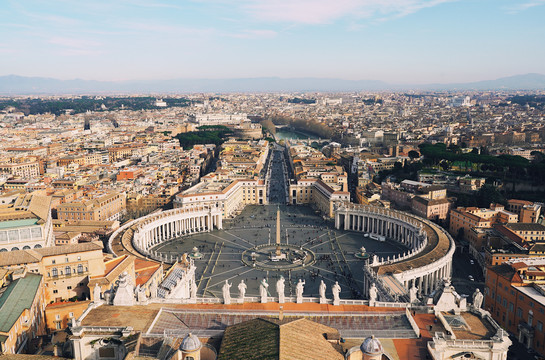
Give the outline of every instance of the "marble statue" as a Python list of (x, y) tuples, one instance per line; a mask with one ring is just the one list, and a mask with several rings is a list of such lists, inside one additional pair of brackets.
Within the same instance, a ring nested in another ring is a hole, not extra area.
[(418, 289), (413, 283), (412, 287), (409, 289), (409, 293), (410, 303), (413, 303), (418, 300), (417, 295)]
[(135, 304), (134, 288), (131, 282), (131, 280), (127, 272), (125, 270), (119, 277), (119, 283), (113, 300), (113, 304), (117, 306), (131, 306)]
[(150, 286), (150, 298), (154, 299), (155, 298), (157, 297), (158, 287), (155, 281), (156, 280), (153, 280), (151, 285)]
[(137, 301), (141, 303), (141, 302), (145, 302), (147, 299), (146, 292), (144, 288), (138, 288), (137, 293)]
[(239, 297), (243, 302), (244, 300), (245, 295), (247, 287), (247, 286), (242, 279), (238, 286), (239, 293)]
[(231, 304), (230, 289), (232, 285), (233, 284), (229, 284), (228, 280), (225, 280), (225, 282), (222, 288), (224, 303), (225, 304)]
[(276, 286), (276, 290), (278, 295), (279, 303), (284, 303), (285, 301), (285, 293), (284, 295), (285, 289), (285, 280), (283, 276), (280, 276), (280, 279), (277, 281)]
[(373, 302), (375, 302), (377, 299), (377, 289), (375, 283), (373, 282), (369, 290), (369, 299), (370, 303)]
[(297, 303), (301, 303), (303, 302), (303, 298), (304, 286), (306, 282), (301, 279), (299, 279), (299, 281), (297, 285), (296, 286), (296, 301)]
[(260, 284), (260, 292), (261, 302), (263, 303), (267, 303), (268, 299), (268, 288), (269, 284), (268, 284), (266, 279), (263, 279)]
[(321, 304), (326, 303), (327, 299), (326, 298), (326, 285), (322, 279), (319, 288), (320, 302)]
[(337, 281), (336, 281), (332, 288), (333, 298), (333, 305), (340, 305), (340, 296), (341, 288)]
[(195, 281), (191, 281), (190, 284), (190, 299), (195, 300), (196, 300), (197, 296), (197, 285)]
[(95, 302), (99, 302), (101, 299), (101, 289), (97, 282), (93, 290), (93, 301)]
[(477, 287), (473, 295), (473, 307), (476, 309), (480, 309), (483, 301), (483, 295)]

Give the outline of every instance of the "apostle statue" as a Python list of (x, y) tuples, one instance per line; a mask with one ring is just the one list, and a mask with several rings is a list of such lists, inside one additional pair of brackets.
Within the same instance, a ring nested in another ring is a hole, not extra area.
[(285, 287), (285, 280), (283, 276), (280, 276), (280, 279), (277, 281), (276, 286), (276, 290), (278, 295), (279, 303), (284, 303), (285, 301), (285, 293), (284, 295)]
[(195, 281), (191, 281), (190, 284), (190, 299), (195, 300), (196, 300), (197, 294), (197, 285)]
[(483, 300), (483, 295), (477, 287), (473, 295), (473, 307), (478, 310), (479, 308), (480, 310)]
[(233, 284), (229, 284), (228, 280), (225, 280), (225, 282), (222, 288), (224, 303), (225, 304), (231, 304), (230, 289), (232, 285)]
[(332, 288), (333, 298), (333, 305), (340, 305), (340, 296), (341, 288), (337, 281), (336, 281)]
[(267, 303), (268, 299), (268, 288), (269, 284), (268, 284), (266, 279), (265, 278), (261, 281), (260, 286), (260, 292), (261, 302), (263, 303)]
[(418, 289), (415, 285), (414, 282), (412, 286), (409, 290), (409, 293), (410, 303), (413, 303), (418, 300), (417, 295)]
[(375, 283), (373, 282), (369, 290), (369, 299), (370, 303), (373, 302), (375, 302), (377, 299), (377, 289)]
[(244, 302), (245, 293), (246, 293), (247, 286), (244, 281), (245, 280), (241, 280), (241, 281), (238, 286), (239, 294), (239, 299), (243, 301), (241, 302)]
[(95, 302), (99, 302), (101, 299), (101, 287), (96, 283), (94, 288), (93, 289), (93, 301)]
[(306, 282), (301, 279), (300, 278), (296, 287), (296, 301), (297, 303), (301, 303), (303, 302), (303, 298), (304, 286)]
[(326, 303), (326, 285), (322, 279), (319, 287), (320, 303)]

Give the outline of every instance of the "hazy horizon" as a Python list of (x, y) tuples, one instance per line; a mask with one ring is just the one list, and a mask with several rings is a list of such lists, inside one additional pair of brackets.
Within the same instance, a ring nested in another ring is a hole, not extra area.
[(480, 81), (530, 73), (545, 74), (545, 49), (538, 41), (545, 37), (545, 0), (525, 0), (514, 3), (507, 0), (340, 0), (335, 2), (328, 0), (203, 0), (185, 1), (165, 0), (150, 2), (142, 0), (98, 1), (81, 3), (64, 0), (43, 1), (31, 0), (23, 2), (9, 1), (0, 4), (0, 13), (5, 20), (0, 25), (6, 35), (0, 42), (0, 67), (2, 74), (67, 80), (76, 79), (103, 81), (136, 81), (182, 79), (285, 78), (322, 78), (381, 81), (400, 84), (457, 83)]

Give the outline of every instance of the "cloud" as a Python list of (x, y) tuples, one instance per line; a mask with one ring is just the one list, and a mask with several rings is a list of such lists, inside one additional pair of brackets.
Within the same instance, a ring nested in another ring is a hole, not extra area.
[(506, 9), (508, 13), (515, 14), (534, 7), (538, 6), (545, 5), (545, 0), (531, 0), (533, 1), (528, 1), (524, 3), (513, 5), (511, 5), (505, 8)]
[(334, 0), (249, 0), (241, 7), (247, 12), (258, 19), (273, 22), (283, 22), (305, 24), (326, 24), (331, 23), (342, 18), (361, 19), (384, 19), (405, 16), (424, 8), (430, 7), (456, 0)]
[(52, 37), (47, 40), (48, 43), (60, 47), (59, 54), (69, 56), (92, 55), (97, 55), (102, 53), (102, 50), (100, 50), (101, 43), (91, 40), (79, 38), (57, 37)]
[(271, 30), (246, 30), (236, 33), (230, 33), (224, 34), (224, 36), (229, 37), (243, 39), (268, 39), (276, 37), (279, 34), (275, 31)]

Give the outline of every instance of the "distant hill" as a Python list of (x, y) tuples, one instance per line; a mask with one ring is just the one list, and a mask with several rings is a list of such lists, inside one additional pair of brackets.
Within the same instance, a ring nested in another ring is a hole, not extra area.
[(7, 95), (49, 94), (118, 93), (181, 93), (204, 92), (290, 92), (321, 91), (332, 92), (347, 91), (418, 90), (545, 90), (545, 75), (539, 74), (525, 74), (484, 81), (464, 83), (415, 85), (407, 84), (390, 84), (382, 81), (372, 80), (348, 80), (328, 78), (282, 78), (274, 77), (252, 78), (218, 79), (184, 79), (137, 81), (99, 81), (75, 79), (71, 80), (62, 80), (50, 78), (17, 76), (17, 75), (0, 76), (0, 94)]

